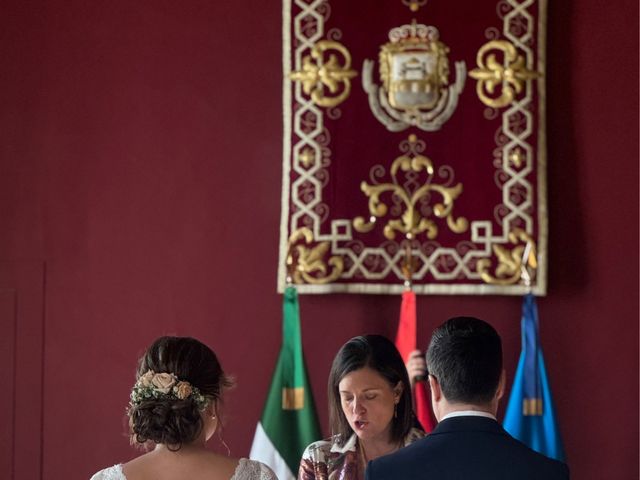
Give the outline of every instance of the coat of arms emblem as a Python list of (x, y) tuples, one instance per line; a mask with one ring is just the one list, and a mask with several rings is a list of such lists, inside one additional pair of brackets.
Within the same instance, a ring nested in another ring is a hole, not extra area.
[(464, 87), (466, 74), (465, 62), (455, 62), (456, 78), (453, 84), (449, 84), (449, 49), (439, 38), (439, 31), (435, 27), (414, 23), (392, 29), (389, 33), (389, 42), (380, 47), (379, 60), (379, 69), (382, 86), (375, 84), (372, 78), (374, 62), (366, 59), (363, 65), (363, 86), (368, 95), (370, 107), (375, 116), (388, 130), (396, 132), (414, 126), (426, 131), (436, 131), (449, 119), (456, 109), (458, 98)]

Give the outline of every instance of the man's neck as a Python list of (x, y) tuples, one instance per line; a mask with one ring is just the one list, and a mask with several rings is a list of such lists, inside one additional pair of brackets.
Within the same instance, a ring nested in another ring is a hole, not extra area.
[(449, 415), (454, 414), (457, 412), (477, 412), (491, 415), (494, 419), (496, 417), (497, 409), (497, 404), (495, 408), (492, 404), (481, 405), (462, 403), (450, 403), (445, 400), (439, 407), (438, 421), (441, 421), (445, 417)]
[(492, 420), (497, 421), (496, 417), (492, 414), (488, 412), (482, 411), (478, 411), (467, 410), (463, 411), (458, 411), (452, 412), (440, 418), (440, 422), (447, 419), (458, 417), (480, 417), (487, 418)]

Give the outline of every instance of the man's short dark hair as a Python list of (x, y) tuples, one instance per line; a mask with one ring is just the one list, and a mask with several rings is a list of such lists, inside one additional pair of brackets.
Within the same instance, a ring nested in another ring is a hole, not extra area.
[(448, 320), (434, 331), (426, 356), (428, 373), (436, 378), (446, 399), (451, 403), (487, 404), (492, 400), (497, 390), (502, 370), (502, 349), (501, 340), (495, 329), (485, 321), (471, 317), (456, 317)]

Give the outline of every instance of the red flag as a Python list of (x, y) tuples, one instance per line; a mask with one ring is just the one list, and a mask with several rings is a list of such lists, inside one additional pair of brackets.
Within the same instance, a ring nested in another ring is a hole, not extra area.
[[(402, 300), (399, 324), (395, 343), (403, 359), (406, 363), (409, 357), (410, 353), (416, 349), (416, 334), (417, 328), (416, 323), (416, 304), (415, 293), (410, 290), (405, 290), (402, 295)], [(414, 402), (416, 415), (420, 423), (427, 433), (433, 429), (434, 423), (431, 416), (430, 397), (427, 387), (424, 381), (416, 381), (414, 387)]]

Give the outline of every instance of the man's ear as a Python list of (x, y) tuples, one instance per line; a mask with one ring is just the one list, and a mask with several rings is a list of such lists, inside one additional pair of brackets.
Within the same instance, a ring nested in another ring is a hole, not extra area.
[(438, 381), (436, 377), (430, 374), (429, 373), (428, 378), (431, 391), (432, 401), (436, 402), (440, 400), (442, 397), (442, 391)]
[(502, 369), (495, 398), (499, 401), (503, 396), (505, 392), (506, 384), (506, 373), (505, 369)]

